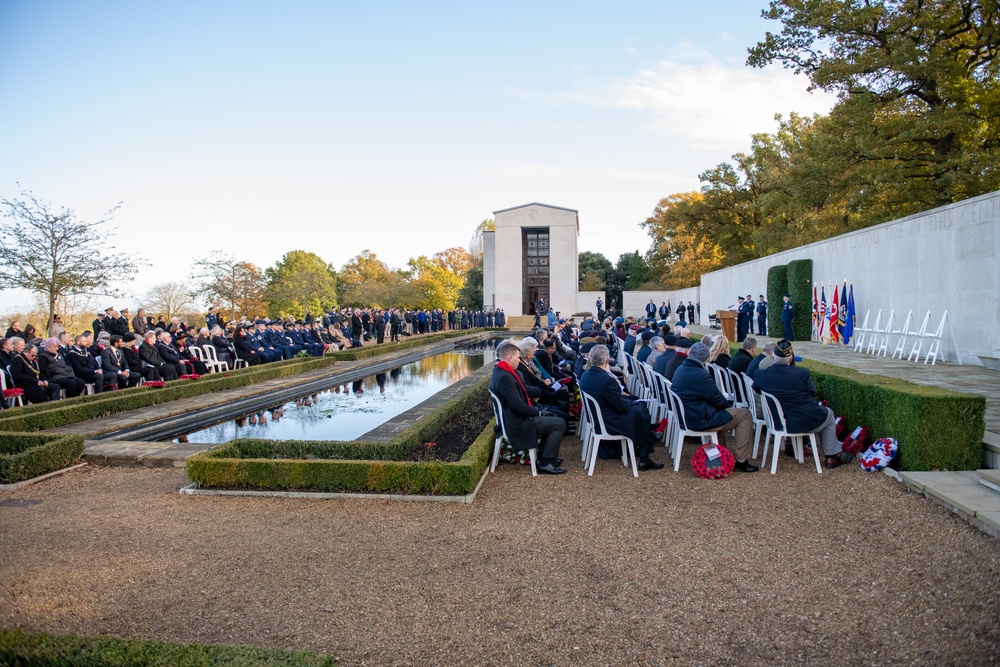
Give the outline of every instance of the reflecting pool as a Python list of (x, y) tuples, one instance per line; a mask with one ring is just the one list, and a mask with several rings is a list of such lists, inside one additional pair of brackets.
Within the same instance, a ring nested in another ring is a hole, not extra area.
[(243, 415), (175, 438), (173, 442), (222, 443), (237, 438), (254, 438), (284, 440), (353, 440), (413, 407), (493, 361), (495, 341), (486, 341), (430, 357), (346, 384), (334, 386), (320, 392), (261, 411)]

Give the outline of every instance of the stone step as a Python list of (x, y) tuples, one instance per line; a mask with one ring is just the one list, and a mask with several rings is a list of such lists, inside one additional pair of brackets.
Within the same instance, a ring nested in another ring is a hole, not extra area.
[(946, 507), (985, 532), (995, 537), (1000, 537), (1000, 493), (981, 483), (980, 471), (963, 471), (955, 472), (943, 471), (909, 472), (903, 471), (898, 473), (898, 479), (913, 490)]
[(533, 329), (534, 317), (529, 315), (519, 315), (517, 316), (508, 316), (506, 320), (506, 327), (513, 331), (525, 331)]
[(1000, 494), (1000, 470), (990, 469), (981, 469), (976, 472), (979, 478), (980, 484)]

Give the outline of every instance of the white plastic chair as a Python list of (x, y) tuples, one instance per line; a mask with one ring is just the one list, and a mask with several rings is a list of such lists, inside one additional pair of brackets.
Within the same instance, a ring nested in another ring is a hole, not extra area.
[(770, 473), (775, 475), (780, 448), (780, 444), (784, 438), (791, 438), (796, 459), (800, 464), (804, 463), (803, 438), (807, 437), (810, 439), (817, 472), (822, 475), (822, 468), (820, 462), (818, 441), (816, 433), (791, 433), (787, 431), (787, 423), (783, 414), (780, 404), (774, 396), (765, 392), (760, 391), (764, 416), (767, 421), (767, 431), (765, 435), (762, 462), (766, 460), (768, 449), (768, 442), (770, 438), (774, 438), (771, 468)]
[[(492, 390), (489, 391), (497, 423), (500, 427), (501, 431), (500, 435), (496, 436), (494, 449), (490, 472), (495, 472), (498, 463), (503, 439), (512, 442), (507, 435), (502, 414), (502, 406), (500, 400)], [(537, 476), (537, 447), (529, 448), (528, 450), (530, 460), (532, 476)]]
[(710, 373), (714, 381), (725, 398), (730, 402), (734, 401), (734, 393), (730, 385), (728, 375), (725, 369), (713, 363), (705, 363), (706, 367)]
[(716, 445), (720, 444), (718, 431), (698, 431), (692, 430), (687, 427), (683, 404), (680, 398), (672, 389), (668, 389), (668, 395), (670, 399), (674, 418), (675, 426), (672, 430), (674, 438), (670, 443), (670, 449), (674, 464), (674, 471), (678, 471), (684, 438), (688, 436), (702, 438), (702, 443), (707, 438)]
[(740, 407), (749, 408), (753, 398), (747, 395), (745, 386), (742, 379), (742, 374), (734, 371), (728, 368), (723, 368), (722, 371), (727, 376), (728, 382), (728, 386), (731, 390), (733, 394), (732, 402), (734, 407)]
[[(13, 407), (16, 405), (24, 407), (23, 395), (4, 399), (4, 400), (8, 401), (8, 407)], [(6, 380), (7, 373), (0, 370), (0, 387), (3, 391), (14, 387), (8, 386)]]
[(588, 475), (592, 477), (595, 467), (600, 441), (622, 441), (622, 462), (627, 468), (630, 458), (634, 476), (638, 478), (638, 469), (633, 439), (623, 435), (613, 435), (608, 433), (599, 404), (595, 398), (585, 393), (581, 392), (585, 410), (588, 411), (592, 426), (589, 435), (589, 441), (585, 446), (588, 452)]
[(200, 348), (197, 346), (192, 346), (192, 352), (204, 363), (210, 372), (219, 372), (228, 371), (229, 367), (228, 363), (218, 359), (214, 346), (209, 345), (205, 345)]
[(755, 393), (753, 389), (753, 379), (745, 373), (741, 373), (741, 380), (745, 389), (745, 393), (748, 398), (748, 405), (746, 406), (751, 413), (755, 428), (752, 454), (751, 458), (756, 459), (758, 452), (758, 446), (761, 434), (767, 426), (766, 420), (758, 406), (757, 402), (754, 398)]

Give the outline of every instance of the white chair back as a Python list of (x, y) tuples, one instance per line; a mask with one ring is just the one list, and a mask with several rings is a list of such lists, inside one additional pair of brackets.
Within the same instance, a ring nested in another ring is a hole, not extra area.
[[(507, 435), (503, 418), (502, 404), (498, 396), (492, 390), (488, 390), (490, 395), (496, 420), (501, 432), (495, 439), (495, 443), (494, 450), (490, 472), (495, 472), (498, 462), (503, 440), (510, 442), (513, 448), (513, 443)], [(528, 449), (530, 461), (532, 476), (537, 476), (537, 447)]]
[(622, 441), (622, 464), (628, 467), (630, 458), (634, 476), (638, 477), (637, 463), (633, 440), (627, 436), (609, 434), (604, 422), (602, 411), (596, 398), (581, 391), (581, 395), (585, 409), (592, 424), (590, 435), (591, 441), (588, 445), (589, 458), (588, 465), (588, 475), (592, 476), (595, 467), (600, 441)]

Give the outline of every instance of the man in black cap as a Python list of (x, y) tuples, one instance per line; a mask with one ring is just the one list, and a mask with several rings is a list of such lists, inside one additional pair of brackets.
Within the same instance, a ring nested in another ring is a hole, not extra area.
[(639, 339), (641, 342), (641, 346), (635, 353), (636, 359), (643, 364), (652, 352), (651, 343), (652, 338), (655, 336), (655, 333), (649, 330), (645, 330), (639, 335)]
[(738, 296), (737, 319), (737, 342), (742, 342), (747, 335), (749, 323), (750, 313), (745, 300), (743, 296)]
[(676, 337), (672, 334), (668, 334), (662, 337), (665, 349), (661, 354), (657, 356), (653, 363), (653, 370), (662, 375), (666, 376), (666, 369), (668, 365), (676, 356)]
[(793, 306), (788, 292), (783, 295), (783, 305), (781, 315), (782, 322), (784, 330), (784, 338), (788, 341), (793, 341), (792, 322), (794, 315)]
[(807, 369), (794, 366), (792, 343), (785, 339), (777, 342), (773, 353), (774, 363), (766, 370), (757, 372), (754, 377), (755, 388), (774, 396), (780, 405), (785, 419), (788, 433), (819, 433), (827, 468), (834, 468), (844, 463), (839, 456), (842, 448), (836, 437), (835, 415), (831, 409), (818, 404), (815, 397), (815, 388)]
[(766, 336), (767, 328), (767, 304), (764, 295), (761, 294), (757, 303), (756, 309), (757, 317), (757, 335), (762, 336)]

